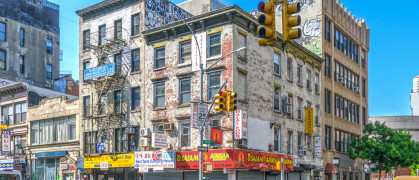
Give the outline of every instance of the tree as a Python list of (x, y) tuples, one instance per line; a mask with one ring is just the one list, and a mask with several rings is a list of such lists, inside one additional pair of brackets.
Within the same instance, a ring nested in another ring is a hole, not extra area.
[(353, 159), (359, 158), (365, 160), (369, 160), (369, 162), (375, 164), (373, 171), (379, 171), (379, 178), (381, 178), (381, 172), (384, 171), (388, 172), (392, 170), (392, 167), (407, 167), (414, 163), (414, 162), (418, 162), (418, 154), (416, 150), (417, 148), (415, 142), (411, 140), (411, 136), (408, 132), (404, 131), (394, 131), (385, 125), (385, 123), (375, 122), (374, 124), (370, 123), (365, 126), (363, 131), (364, 135), (360, 137), (355, 138), (351, 140), (351, 145), (349, 149), (349, 156)]

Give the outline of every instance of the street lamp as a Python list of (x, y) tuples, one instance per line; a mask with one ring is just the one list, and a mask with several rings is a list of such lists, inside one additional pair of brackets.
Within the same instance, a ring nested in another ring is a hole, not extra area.
[[(177, 18), (177, 17), (170, 13), (169, 16), (176, 20), (180, 20), (188, 27), (191, 32), (196, 44), (198, 48), (199, 59), (200, 75), (200, 98), (199, 103), (202, 104), (206, 103), (208, 104), (213, 102), (209, 101), (204, 101), (203, 98), (203, 76), (204, 72), (211, 68), (213, 66), (217, 63), (222, 60), (229, 55), (243, 50), (247, 48), (246, 47), (242, 47), (231, 52), (219, 58), (211, 65), (205, 69), (203, 68), (203, 64), (201, 58), (201, 52), (199, 44), (195, 35), (195, 33), (188, 23), (187, 23), (182, 19)], [(202, 159), (203, 153), (201, 150), (199, 153), (199, 180), (203, 180), (202, 165)], [(199, 128), (200, 134), (200, 145), (202, 148), (203, 144), (203, 133), (204, 127), (203, 127), (206, 123), (207, 118), (208, 116), (208, 112), (206, 117), (204, 122), (203, 122)]]

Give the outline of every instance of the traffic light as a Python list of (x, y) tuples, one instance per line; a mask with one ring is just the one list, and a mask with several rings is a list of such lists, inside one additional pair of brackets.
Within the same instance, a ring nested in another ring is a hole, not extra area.
[(269, 2), (260, 1), (257, 8), (259, 12), (263, 12), (257, 16), (260, 26), (258, 26), (257, 31), (258, 35), (263, 39), (258, 39), (258, 44), (261, 46), (265, 46), (269, 45), (270, 46), (275, 44), (276, 43), (276, 39), (275, 18), (275, 5), (279, 5), (279, 0), (269, 0)]
[(228, 111), (232, 111), (236, 110), (236, 106), (234, 105), (237, 103), (236, 96), (237, 98), (237, 93), (236, 93), (229, 91), (228, 98)]
[(274, 168), (278, 171), (282, 171), (283, 169), (283, 165), (281, 161), (278, 161), (276, 164), (276, 168)]
[(292, 27), (300, 25), (301, 21), (300, 15), (292, 16), (292, 14), (297, 13), (300, 11), (300, 3), (296, 3), (290, 4), (289, 5), (288, 0), (284, 0), (283, 2), (282, 0), (282, 18), (283, 38), (283, 42), (285, 42), (296, 38), (300, 38), (301, 36), (301, 29), (299, 28), (293, 29)]
[(227, 109), (227, 104), (226, 106), (227, 98), (227, 93), (226, 91), (223, 91), (219, 92), (219, 94), (216, 94), (215, 97), (216, 99), (214, 103), (216, 104), (215, 109), (217, 111), (223, 112), (224, 111)]

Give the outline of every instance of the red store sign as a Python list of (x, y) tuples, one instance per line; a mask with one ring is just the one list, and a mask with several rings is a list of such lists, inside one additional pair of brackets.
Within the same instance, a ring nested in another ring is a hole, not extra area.
[[(231, 168), (244, 169), (254, 169), (271, 170), (275, 170), (276, 164), (279, 161), (283, 158), (284, 166), (285, 171), (293, 171), (293, 156), (279, 154), (259, 152), (254, 151), (240, 150), (233, 150), (224, 149), (220, 150), (212, 150), (203, 153), (203, 162), (210, 162), (214, 164), (215, 169)], [(176, 169), (199, 169), (199, 151), (186, 151), (184, 152), (176, 152)]]

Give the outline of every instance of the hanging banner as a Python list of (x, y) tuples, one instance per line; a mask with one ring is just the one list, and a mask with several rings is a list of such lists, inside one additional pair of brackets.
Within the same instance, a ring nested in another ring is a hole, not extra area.
[(190, 120), (191, 127), (198, 127), (198, 103), (191, 103), (191, 122)]
[(139, 168), (139, 170), (145, 171), (145, 169), (152, 168), (174, 168), (175, 166), (175, 151), (141, 151), (139, 152), (135, 152), (134, 156), (135, 158), (134, 168)]
[(308, 134), (312, 134), (314, 130), (313, 115), (313, 108), (305, 108), (305, 133)]
[[(198, 45), (197, 45), (196, 41), (194, 40), (192, 40), (191, 50), (192, 56), (192, 71), (199, 71), (200, 69), (200, 63), (199, 59), (200, 57), (203, 64), (203, 67), (205, 70), (206, 66), (206, 59), (207, 55), (206, 54), (207, 50), (206, 39), (206, 32), (201, 32), (203, 33), (199, 33), (195, 34), (196, 39), (198, 43)], [(198, 46), (199, 45), (200, 50), (199, 48), (198, 50)], [(199, 58), (199, 54), (199, 53), (201, 54)]]
[(4, 160), (0, 160), (0, 170), (13, 170), (14, 166), (13, 168), (13, 164), (14, 164), (12, 159), (6, 159)]
[(219, 129), (213, 128), (211, 128), (211, 141), (213, 141), (215, 145), (216, 144), (222, 144), (223, 140), (223, 131)]
[(235, 111), (234, 112), (234, 139), (236, 140), (247, 139), (247, 112), (243, 110), (237, 110)]
[(322, 149), (321, 145), (322, 141), (321, 140), (321, 136), (315, 136), (314, 139), (314, 157), (317, 158), (321, 158), (322, 156)]
[(9, 154), (11, 153), (10, 148), (10, 130), (6, 130), (2, 129), (1, 131), (2, 141), (2, 154)]
[(152, 133), (152, 147), (157, 148), (167, 148), (168, 144), (167, 143), (167, 136), (164, 134), (156, 133)]

